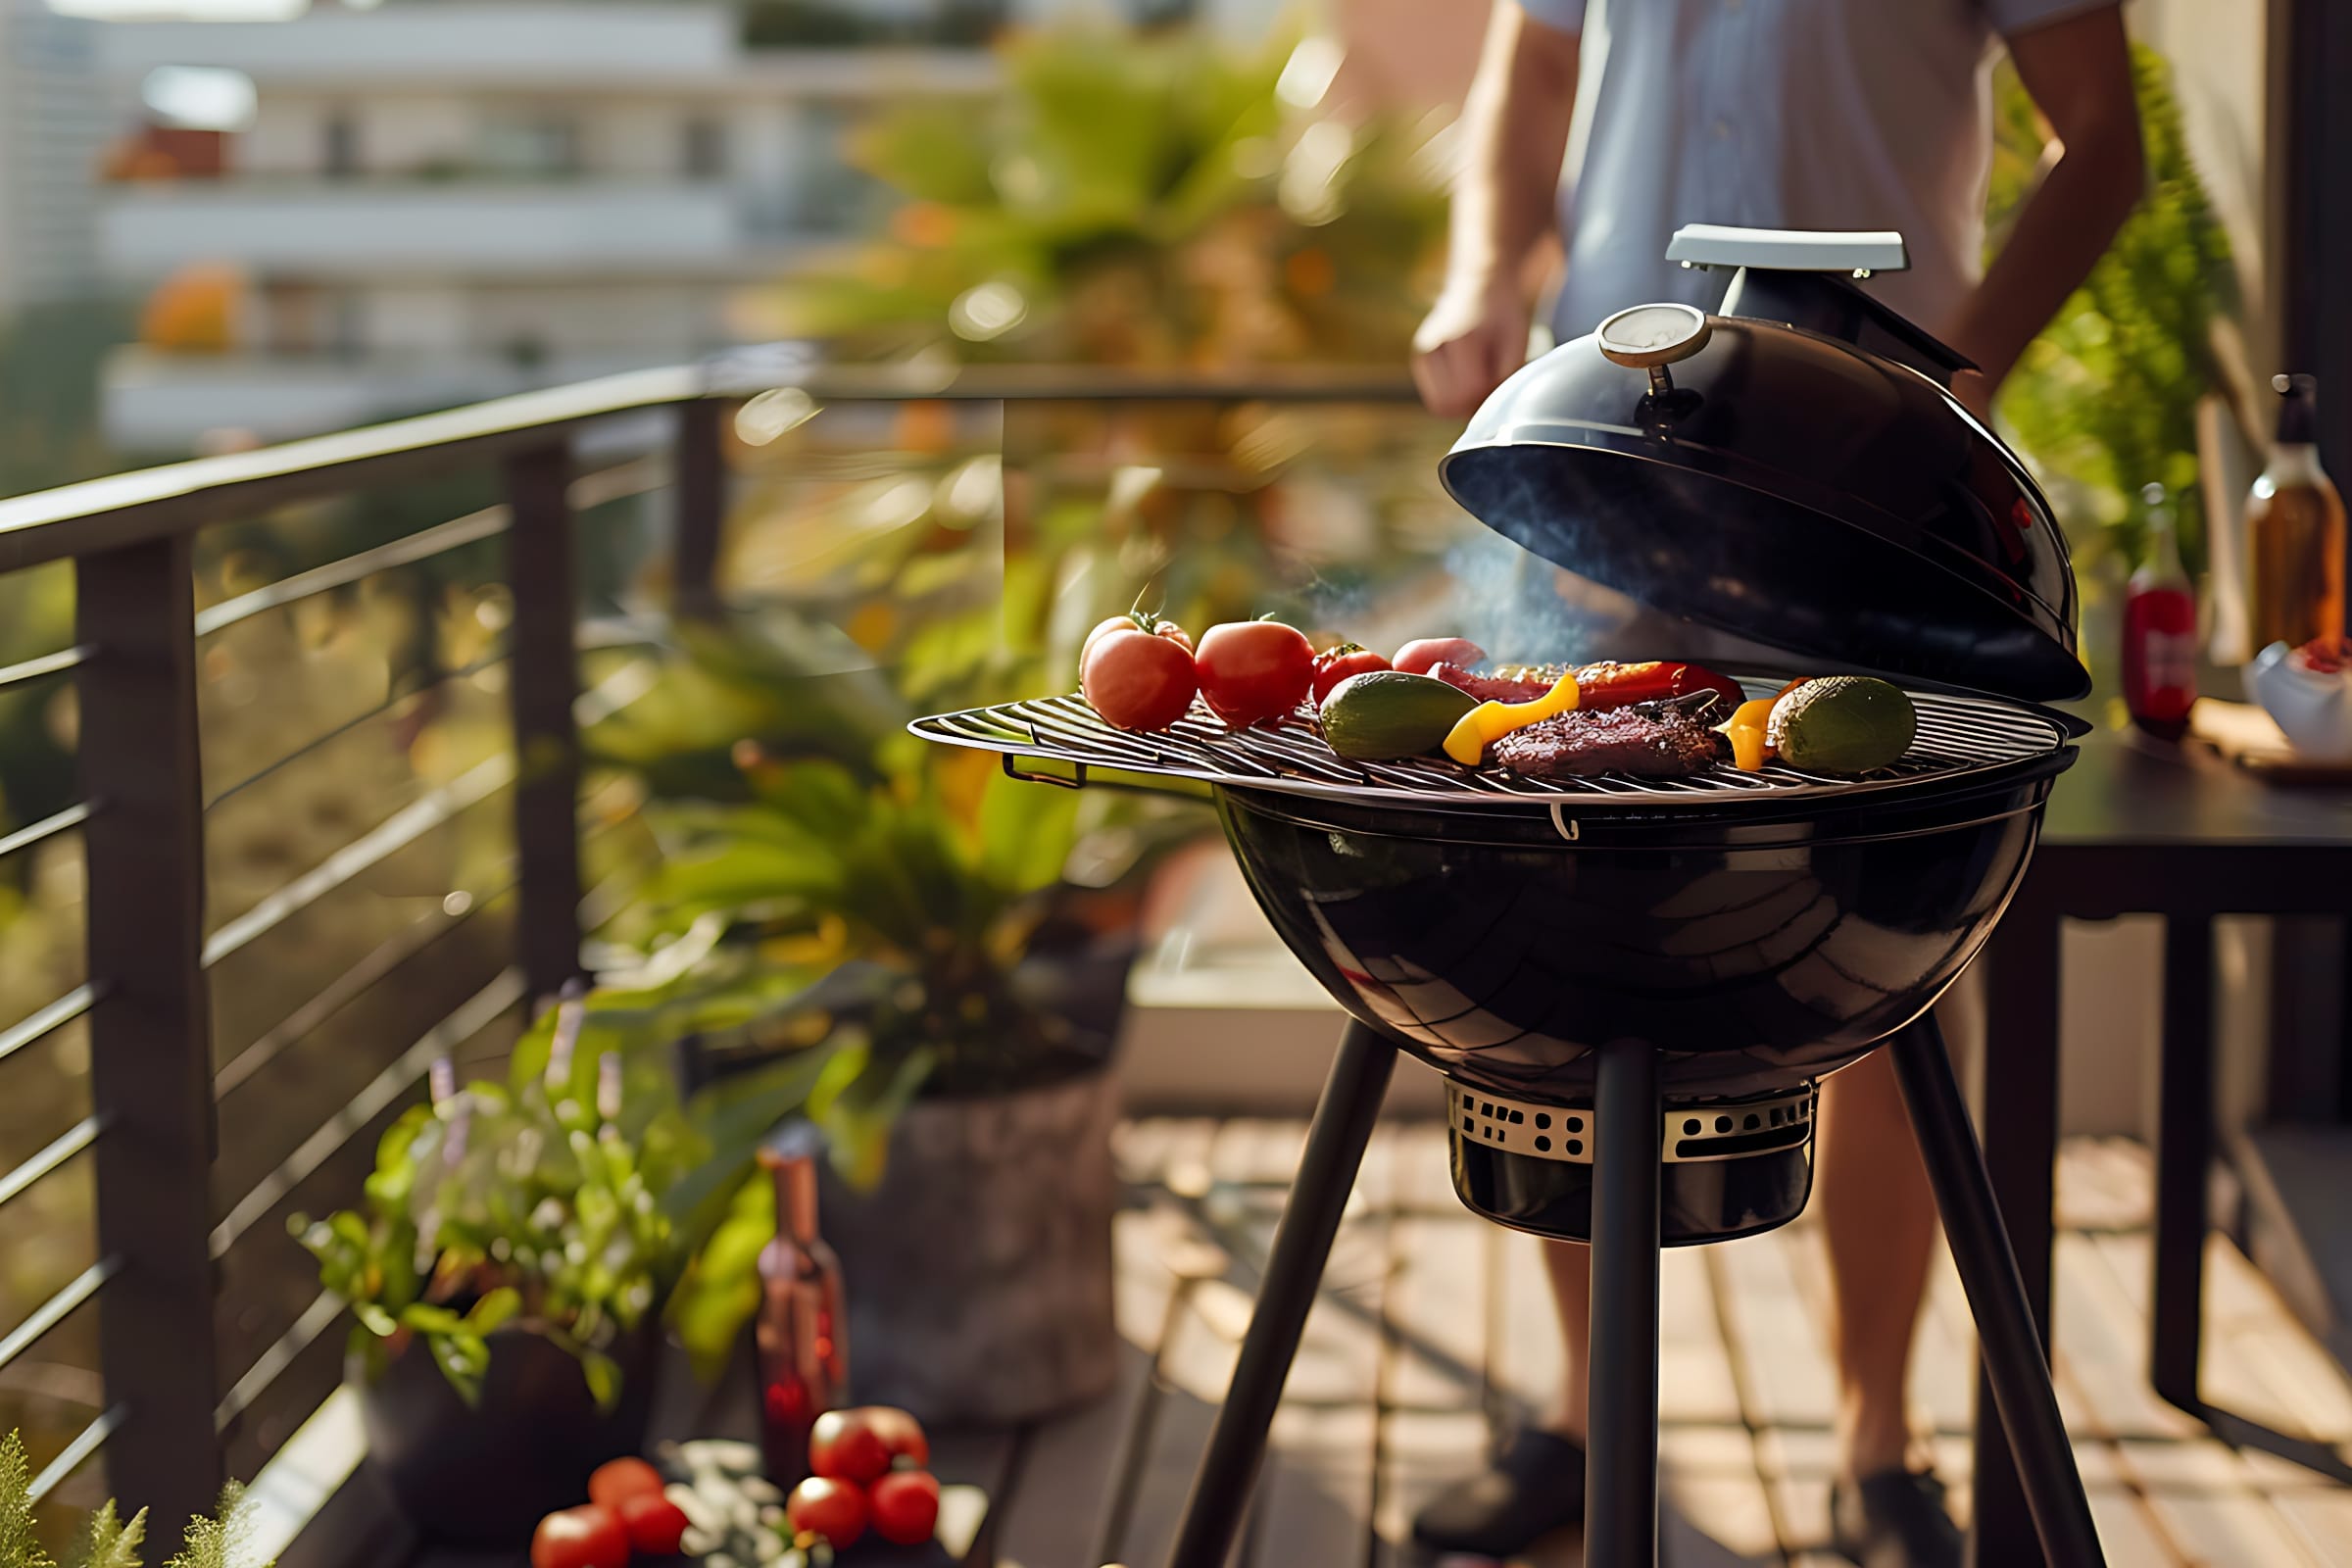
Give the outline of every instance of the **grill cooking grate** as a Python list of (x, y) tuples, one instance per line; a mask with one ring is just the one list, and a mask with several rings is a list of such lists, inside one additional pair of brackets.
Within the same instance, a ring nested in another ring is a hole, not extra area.
[[(2071, 738), (2063, 720), (2049, 712), (1988, 699), (1912, 692), (1919, 726), (1911, 749), (1894, 766), (1853, 778), (1808, 773), (1777, 762), (1753, 773), (1723, 763), (1682, 778), (1638, 778), (1621, 774), (1547, 780), (1490, 766), (1468, 770), (1441, 758), (1359, 763), (1334, 755), (1304, 712), (1284, 719), (1278, 728), (1230, 729), (1198, 705), (1170, 731), (1139, 735), (1109, 727), (1077, 694), (1036, 699), (921, 718), (908, 727), (924, 739), (1004, 754), (1007, 771), (1018, 772), (1013, 758), (1046, 759), (1077, 766), (1076, 779), (1038, 774), (1049, 782), (1081, 782), (1090, 767), (1399, 807), (1511, 807), (1572, 800), (1579, 809), (1616, 806), (1636, 808), (1699, 801), (1783, 800), (1860, 793), (1989, 771), (2043, 757)], [(1781, 682), (1747, 679), (1750, 696), (1771, 695)]]

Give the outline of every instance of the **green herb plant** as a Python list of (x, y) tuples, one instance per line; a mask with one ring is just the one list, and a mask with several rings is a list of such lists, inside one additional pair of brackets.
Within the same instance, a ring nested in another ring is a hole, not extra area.
[(453, 1086), (439, 1067), (434, 1102), (410, 1108), (382, 1137), (362, 1205), (316, 1221), (297, 1215), (290, 1228), (318, 1260), (321, 1282), (352, 1306), (354, 1350), (375, 1371), (394, 1350), (420, 1344), (464, 1398), (478, 1399), (493, 1331), (510, 1326), (535, 1333), (576, 1355), (599, 1405), (612, 1407), (621, 1389), (613, 1344), (659, 1311), (685, 1265), (690, 1230), (664, 1201), (712, 1150), (677, 1102), (667, 1062), (645, 1046), (652, 1032), (642, 1013), (600, 1009), (575, 994), (543, 1017), (513, 1051), (507, 1081)]
[[(141, 1568), (147, 1514), (144, 1508), (124, 1521), (110, 1497), (88, 1516), (63, 1566), (47, 1552), (36, 1532), (30, 1468), (21, 1434), (13, 1429), (0, 1441), (0, 1568)], [(249, 1544), (250, 1510), (242, 1488), (232, 1481), (223, 1489), (214, 1513), (189, 1520), (181, 1548), (169, 1559), (165, 1568), (275, 1568), (272, 1560), (258, 1557)]]

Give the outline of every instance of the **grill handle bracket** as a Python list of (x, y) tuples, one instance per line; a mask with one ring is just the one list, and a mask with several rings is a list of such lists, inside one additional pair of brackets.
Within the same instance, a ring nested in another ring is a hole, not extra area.
[(1016, 754), (1007, 752), (1002, 755), (1003, 770), (1007, 777), (1017, 782), (1046, 784), (1077, 791), (1086, 787), (1088, 767), (1087, 762), (1075, 760), (1068, 763), (1072, 771), (1069, 777), (1048, 771), (1029, 771), (1016, 766)]
[(1581, 824), (1576, 820), (1565, 816), (1563, 808), (1565, 802), (1553, 801), (1548, 805), (1548, 813), (1553, 826), (1563, 840), (1571, 843), (1578, 842), (1581, 837)]

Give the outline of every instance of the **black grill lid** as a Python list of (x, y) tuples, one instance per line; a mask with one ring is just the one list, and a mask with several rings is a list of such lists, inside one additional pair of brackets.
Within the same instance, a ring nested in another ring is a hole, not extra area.
[(2066, 543), (2044, 499), (2012, 452), (1949, 397), (1945, 385), (1966, 362), (1846, 280), (1901, 257), (1897, 237), (1770, 234), (1686, 228), (1669, 259), (1741, 268), (1718, 316), (1680, 305), (1639, 306), (1524, 368), (1489, 399), (1441, 467), (1446, 486), (1470, 513), (1535, 553), (1660, 611), (1818, 660), (2036, 701), (2081, 697), (2090, 682), (2076, 653), (2076, 590)]

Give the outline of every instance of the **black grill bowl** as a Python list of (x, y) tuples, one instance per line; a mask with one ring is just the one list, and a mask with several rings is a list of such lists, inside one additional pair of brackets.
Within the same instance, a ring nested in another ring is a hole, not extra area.
[(1220, 817), (1250, 889), (1282, 938), (1345, 1008), (1457, 1083), (1523, 1100), (1590, 1103), (1595, 1046), (1624, 1039), (1649, 1043), (1661, 1054), (1661, 1088), (1670, 1101), (1747, 1096), (1798, 1086), (1851, 1060), (1929, 1006), (1981, 948), (2027, 865), (2051, 778), (2073, 760), (2064, 747), (2030, 764), (1959, 785), (1766, 811), (1684, 806), (1580, 819), (1502, 811), (1416, 811), (1235, 788), (1218, 790)]

